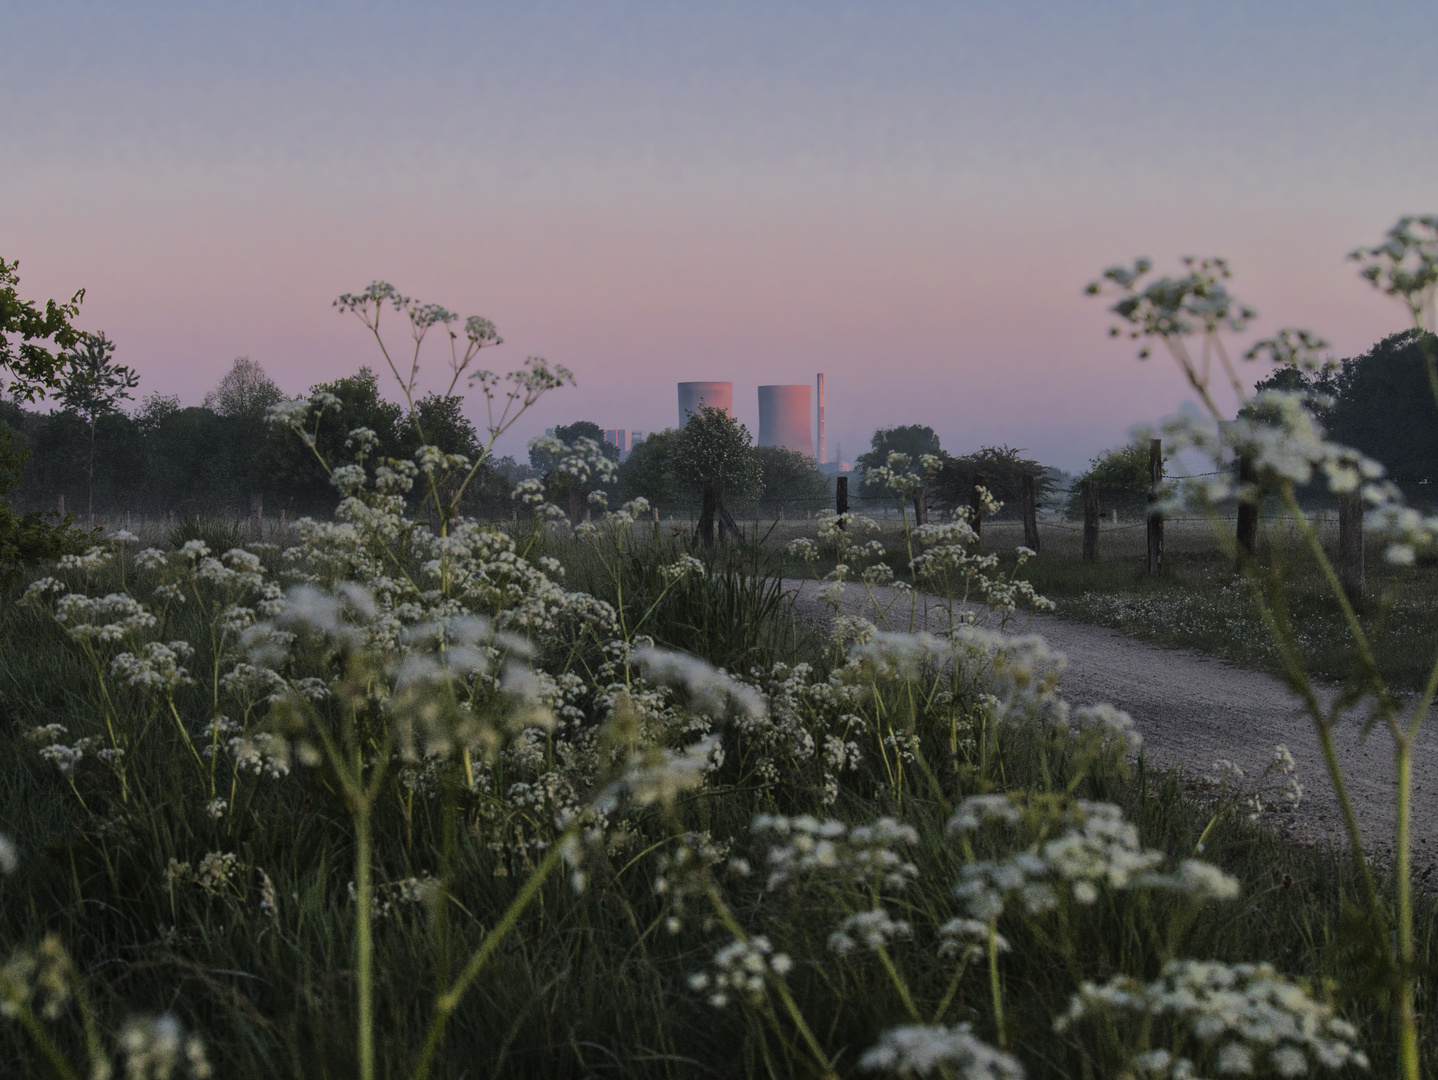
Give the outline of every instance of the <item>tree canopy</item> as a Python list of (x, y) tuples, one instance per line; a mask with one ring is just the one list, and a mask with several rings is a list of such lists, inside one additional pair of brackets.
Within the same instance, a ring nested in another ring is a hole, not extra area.
[(1042, 509), (1053, 499), (1058, 485), (1053, 472), (1036, 460), (1023, 456), (1024, 450), (1003, 445), (998, 447), (986, 446), (973, 453), (961, 456), (941, 455), (944, 464), (931, 480), (931, 504), (937, 507), (959, 507), (969, 505), (975, 476), (982, 476), (986, 490), (998, 501), (1005, 505), (1005, 513), (1017, 513), (1021, 504), (1023, 476), (1034, 477), (1037, 506)]
[(910, 459), (911, 467), (918, 468), (923, 455), (938, 455), (942, 453), (939, 436), (929, 426), (914, 424), (877, 429), (871, 438), (871, 448), (856, 459), (855, 466), (861, 475), (860, 491), (866, 495), (879, 495), (885, 493), (876, 489), (864, 474), (887, 465), (890, 453), (904, 454)]
[[(1097, 482), (1100, 507), (1104, 513), (1114, 509), (1124, 513), (1133, 513), (1146, 510), (1151, 486), (1150, 473), (1150, 447), (1146, 441), (1107, 450), (1091, 459), (1089, 467), (1080, 479)], [(1076, 490), (1069, 497), (1068, 512), (1071, 517), (1082, 516), (1082, 495)]]
[[(1365, 353), (1343, 360), (1336, 371), (1306, 372), (1284, 367), (1257, 384), (1256, 390), (1277, 389), (1308, 393), (1314, 410), (1333, 438), (1384, 464), (1392, 478), (1412, 496), (1438, 491), (1438, 409), (1429, 382), (1423, 333), (1409, 330), (1387, 336)], [(1438, 343), (1429, 334), (1428, 348), (1438, 347)]]
[(202, 405), (220, 415), (229, 417), (250, 416), (263, 418), (268, 408), (284, 400), (285, 396), (279, 387), (265, 372), (261, 365), (246, 355), (234, 359), (231, 367), (216, 387), (204, 396)]
[(63, 357), (46, 347), (47, 343), (62, 351), (79, 344), (81, 333), (72, 325), (84, 296), (84, 289), (78, 290), (67, 304), (48, 299), (42, 307), (34, 301), (21, 300), (18, 294), (19, 260), (8, 263), (0, 257), (0, 388), (14, 401), (33, 401), (46, 391), (59, 388)]

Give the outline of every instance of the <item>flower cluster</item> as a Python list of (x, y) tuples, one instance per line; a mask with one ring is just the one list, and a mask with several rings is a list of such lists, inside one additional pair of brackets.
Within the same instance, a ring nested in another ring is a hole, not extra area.
[(768, 978), (781, 978), (792, 969), (792, 961), (785, 953), (775, 953), (768, 937), (757, 935), (746, 939), (736, 939), (716, 952), (709, 970), (695, 973), (688, 980), (691, 990), (706, 993), (709, 1004), (716, 1008), (724, 1008), (735, 995), (756, 1003), (764, 997)]
[(1177, 959), (1166, 964), (1159, 979), (1149, 984), (1118, 976), (1103, 985), (1085, 982), (1054, 1026), (1061, 1033), (1086, 1020), (1109, 1027), (1133, 1019), (1145, 1033), (1156, 1019), (1169, 1021), (1175, 1049), (1142, 1046), (1133, 1054), (1132, 1065), (1143, 1075), (1159, 1077), (1195, 1076), (1201, 1062), (1176, 1052), (1195, 1043), (1199, 1057), (1211, 1059), (1220, 1074), (1241, 1076), (1270, 1071), (1284, 1077), (1308, 1076), (1317, 1068), (1336, 1070), (1349, 1065), (1367, 1068), (1367, 1056), (1354, 1045), (1358, 1033), (1351, 1024), (1335, 1016), (1332, 1007), (1312, 998), (1303, 984), (1283, 977), (1267, 964), (1228, 964)]

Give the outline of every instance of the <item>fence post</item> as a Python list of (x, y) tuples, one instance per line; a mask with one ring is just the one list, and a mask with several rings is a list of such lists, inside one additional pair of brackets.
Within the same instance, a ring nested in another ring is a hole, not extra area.
[(1100, 512), (1097, 483), (1092, 480), (1085, 480), (1080, 482), (1084, 511), (1083, 548), (1083, 561), (1092, 563), (1098, 561), (1099, 522)]
[(1339, 576), (1344, 589), (1353, 602), (1362, 600), (1364, 589), (1363, 505), (1361, 491), (1355, 491), (1338, 496), (1339, 524)]
[(1162, 516), (1157, 509), (1160, 487), (1163, 481), (1162, 439), (1152, 439), (1150, 443), (1149, 469), (1150, 479), (1150, 489), (1148, 499), (1149, 509), (1147, 524), (1148, 571), (1150, 576), (1159, 576), (1162, 571), (1164, 547), (1164, 524)]
[(1021, 482), (1023, 527), (1024, 527), (1025, 546), (1037, 554), (1040, 549), (1040, 542), (1036, 519), (1037, 505), (1035, 477), (1028, 475), (1024, 475)]
[(980, 490), (985, 487), (986, 479), (982, 474), (973, 474), (970, 503), (971, 516), (969, 523), (975, 534), (976, 542), (981, 540), (982, 530), (982, 505)]
[(926, 492), (922, 485), (914, 492), (913, 498), (915, 514), (915, 525), (920, 526), (927, 523)]
[(57, 507), (59, 516), (63, 519), (65, 515), (65, 495), (62, 493), (57, 496)]
[(1236, 533), (1238, 568), (1242, 569), (1246, 561), (1256, 557), (1257, 533), (1259, 507), (1256, 490), (1252, 501), (1245, 497), (1244, 491), (1253, 487), (1256, 482), (1256, 472), (1251, 455), (1242, 455), (1239, 460), (1239, 471), (1238, 476), (1240, 488)]
[(838, 528), (844, 529), (844, 516), (849, 513), (848, 490), (848, 477), (839, 475), (836, 479), (836, 513), (839, 517)]

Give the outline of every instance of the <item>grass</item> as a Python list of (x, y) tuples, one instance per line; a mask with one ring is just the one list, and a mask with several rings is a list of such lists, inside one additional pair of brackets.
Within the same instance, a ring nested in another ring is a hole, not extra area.
[[(111, 688), (132, 731), (130, 800), (91, 756), (67, 779), (40, 757), (24, 732), (52, 721), (90, 732), (102, 711), (101, 679), (56, 623), (12, 597), (0, 610), (0, 823), (21, 849), (21, 870), (0, 881), (0, 941), (13, 950), (58, 933), (80, 970), (103, 1030), (113, 1034), (130, 1014), (170, 1012), (205, 1037), (220, 1076), (350, 1077), (357, 1074), (355, 832), (341, 792), (320, 770), (298, 769), (277, 782), (241, 777), (233, 813), (212, 819), (161, 709), (138, 693)], [(701, 788), (672, 806), (630, 809), (583, 862), (590, 881), (581, 893), (560, 873), (542, 885), (449, 1023), (436, 1076), (712, 1077), (821, 1075), (789, 1016), (775, 1004), (714, 1009), (686, 984), (725, 938), (707, 919), (687, 916), (679, 934), (665, 929), (674, 908), (655, 891), (659, 856), (702, 836), (761, 865), (750, 823), (757, 813), (812, 813), (858, 823), (893, 814), (918, 829), (918, 882), (890, 905), (918, 928), (914, 942), (893, 947), (911, 996), (928, 1016), (944, 998), (955, 964), (938, 956), (929, 930), (960, 912), (953, 888), (966, 860), (942, 826), (962, 798), (982, 792), (1063, 793), (1121, 804), (1149, 847), (1188, 858), (1212, 815), (1170, 776), (1106, 757), (1088, 762), (1067, 735), (1029, 723), (978, 732), (982, 753), (950, 742), (956, 715), (975, 723), (978, 683), (961, 688), (955, 705), (917, 705), (901, 684), (856, 704), (872, 726), (861, 767), (844, 774), (835, 803), (826, 806), (816, 758), (772, 749), (773, 732), (726, 731), (726, 765)], [(1013, 947), (1000, 968), (1010, 1046), (1034, 1078), (1102, 1074), (1113, 1066), (1103, 1050), (1052, 1033), (1078, 978), (1102, 980), (1119, 971), (1150, 979), (1174, 955), (1233, 961), (1264, 959), (1314, 985), (1361, 1028), (1377, 1073), (1393, 1071), (1391, 1029), (1361, 921), (1352, 916), (1355, 876), (1346, 860), (1227, 816), (1209, 834), (1206, 856), (1243, 882), (1243, 899), (1185, 915), (1178, 900), (1110, 895), (1091, 908), (1065, 907), (1064, 924), (1017, 918), (1003, 928)], [(441, 901), (397, 902), (375, 924), (377, 1074), (408, 1077), (436, 999), (524, 885), (539, 853), (515, 841), (514, 828), (545, 833), (545, 815), (519, 813), (500, 796), (476, 797), (446, 781), (418, 796), (396, 777), (374, 809), (376, 875), (383, 887), (432, 874), (443, 881)], [(785, 568), (773, 542), (707, 555), (708, 568), (669, 588), (662, 569), (684, 552), (671, 538), (643, 534), (622, 558), (580, 541), (549, 541), (537, 551), (561, 559), (568, 589), (583, 589), (623, 611), (626, 629), (740, 673), (805, 662), (820, 687), (842, 659), (813, 628), (797, 620), (778, 583)], [(797, 961), (785, 985), (836, 1072), (855, 1075), (859, 1054), (908, 1015), (892, 981), (870, 956), (838, 962), (826, 945), (841, 913), (870, 904), (865, 894), (822, 882), (769, 891), (758, 876), (718, 881), (727, 911)], [(1153, 599), (1198, 594), (1222, 567), (1187, 556), (1175, 535), (1171, 579), (1151, 587), (1116, 552), (1096, 569), (1064, 559), (1059, 542), (1035, 564), (1035, 580), (1067, 606), (1107, 588)], [(910, 716), (928, 772), (893, 785), (877, 737), (884, 717)], [(978, 966), (961, 979), (943, 1018), (997, 1038), (988, 977)], [(166, 876), (171, 859), (196, 864), (207, 851), (234, 852), (245, 871), (211, 891)], [(159, 636), (195, 642), (194, 672), (210, 668), (206, 615), (195, 602), (177, 608)], [(0, 1074), (44, 1075), (33, 1044), (15, 1024), (0, 1024)], [(602, 681), (600, 642), (578, 635), (571, 642), (563, 669)], [(180, 714), (197, 722), (211, 713), (210, 689), (200, 684), (177, 695)], [(1435, 957), (1433, 903), (1421, 899), (1419, 954), (1425, 966)], [(53, 1024), (60, 1048), (75, 1061), (84, 1055), (77, 1024)], [(818, 704), (789, 733), (823, 741)], [(112, 567), (89, 584), (95, 596), (120, 586)], [(273, 882), (277, 911), (261, 907), (261, 871)], [(599, 711), (586, 703), (580, 729), (598, 731)], [(1420, 999), (1426, 1044), (1436, 1024)], [(1002, 525), (987, 531), (985, 543), (1004, 544)]]

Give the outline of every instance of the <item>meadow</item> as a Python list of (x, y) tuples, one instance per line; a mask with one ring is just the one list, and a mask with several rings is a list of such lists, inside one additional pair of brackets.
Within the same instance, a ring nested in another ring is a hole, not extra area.
[[(839, 536), (830, 521), (785, 524), (823, 559), (796, 566), (779, 537), (706, 551), (630, 506), (576, 531), (544, 522), (503, 529), (453, 522), (439, 535), (408, 519), (379, 477), (354, 476), (339, 521), (307, 523), (282, 547), (200, 519), (144, 541), (122, 533), (16, 589), (2, 611), (0, 819), (14, 866), (0, 881), (0, 924), (8, 946), (0, 1061), (6, 1075), (229, 1076), (942, 1076), (1275, 1075), (1396, 1070), (1389, 976), (1359, 902), (1365, 885), (1348, 858), (1279, 841), (1261, 822), (1273, 791), (1197, 795), (1149, 767), (1123, 716), (1062, 701), (1042, 642), (970, 630), (941, 641), (800, 621), (780, 585), (785, 575), (892, 557)], [(1120, 564), (1075, 569), (1047, 552), (1021, 569), (1068, 602), (1130, 572)], [(999, 582), (1010, 571), (975, 560), (962, 523), (935, 528), (920, 542), (939, 566)], [(1431, 904), (1420, 896), (1418, 955), (1432, 957)]]

